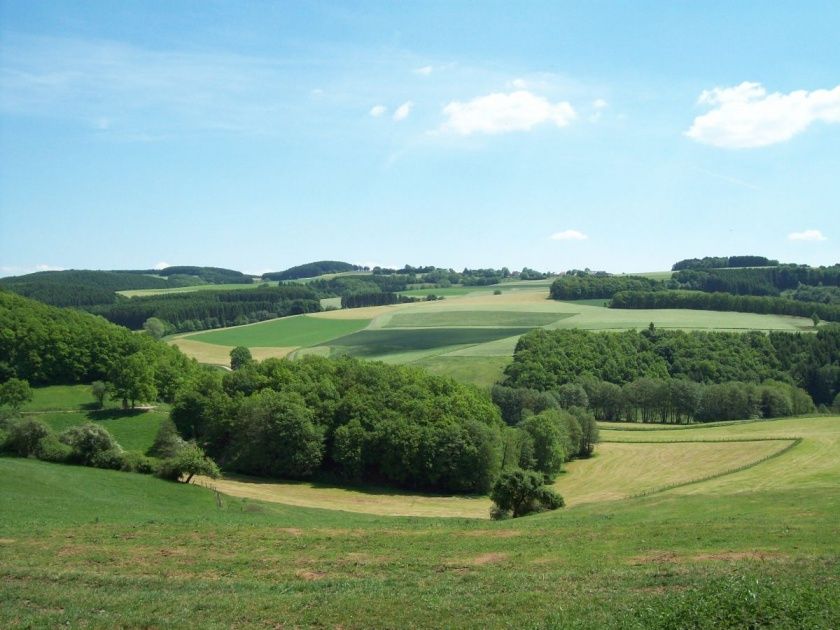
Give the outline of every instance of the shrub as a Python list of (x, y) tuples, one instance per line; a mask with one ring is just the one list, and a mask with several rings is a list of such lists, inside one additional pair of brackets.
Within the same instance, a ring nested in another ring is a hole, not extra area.
[(69, 446), (59, 441), (58, 437), (54, 433), (49, 433), (38, 441), (33, 454), (40, 460), (58, 463), (65, 463), (72, 457), (72, 448)]
[(33, 394), (28, 382), (25, 380), (12, 378), (4, 383), (0, 384), (0, 405), (10, 407), (14, 412), (18, 411), (23, 404), (32, 400)]
[[(72, 458), (75, 462), (90, 466), (97, 454), (113, 450), (121, 451), (121, 448), (105, 428), (95, 423), (88, 422), (81, 425), (74, 426), (67, 429), (59, 436), (60, 441), (70, 446), (73, 450)], [(107, 457), (103, 456), (102, 462), (107, 461)]]
[(153, 444), (148, 451), (149, 455), (164, 459), (174, 457), (180, 449), (184, 447), (186, 443), (180, 436), (174, 423), (170, 418), (163, 422), (158, 430)]
[(545, 486), (543, 476), (534, 472), (517, 469), (502, 473), (494, 485), (490, 497), (495, 505), (490, 514), (495, 518), (503, 518), (510, 515), (516, 518), (531, 513), (557, 509), (565, 505), (563, 498), (550, 488)]
[(114, 470), (121, 470), (123, 465), (123, 451), (118, 447), (100, 451), (93, 454), (89, 461), (90, 466), (98, 468)]
[(160, 466), (159, 460), (136, 453), (132, 452), (122, 452), (121, 459), (120, 470), (127, 472), (132, 472), (144, 474), (155, 474), (158, 470)]
[(37, 419), (31, 418), (25, 418), (13, 422), (9, 425), (8, 432), (4, 447), (7, 451), (23, 457), (27, 457), (35, 452), (38, 442), (43, 438), (51, 434), (51, 430), (47, 425)]

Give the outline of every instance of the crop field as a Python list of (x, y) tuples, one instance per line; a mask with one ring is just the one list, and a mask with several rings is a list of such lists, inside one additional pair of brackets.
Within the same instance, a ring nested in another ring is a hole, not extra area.
[(234, 290), (254, 288), (269, 286), (277, 286), (278, 282), (266, 282), (260, 281), (247, 284), (243, 283), (227, 284), (207, 284), (183, 287), (179, 287), (159, 289), (142, 289), (118, 291), (117, 293), (126, 297), (136, 297), (182, 293), (187, 293), (206, 290)]
[(225, 346), (294, 347), (319, 345), (329, 340), (355, 332), (364, 328), (371, 322), (367, 319), (317, 319), (304, 315), (300, 315), (247, 325), (190, 335), (188, 339)]
[(774, 315), (671, 309), (649, 310), (626, 310), (603, 308), (604, 300), (556, 301), (548, 299), (549, 281), (514, 281), (497, 285), (503, 289), (502, 295), (493, 295), (494, 287), (466, 287), (477, 290), (438, 301), (328, 311), (220, 330), (183, 335), (171, 340), (185, 352), (205, 363), (227, 365), (230, 351), (236, 344), (249, 347), (255, 357), (347, 354), (394, 363), (414, 363), (483, 387), (488, 387), (504, 368), (502, 357), (511, 358), (519, 335), (534, 327), (609, 330), (643, 329), (652, 323), (664, 329), (745, 331), (750, 330), (813, 330), (812, 322), (807, 319)]
[[(740, 627), (756, 620), (769, 626), (831, 628), (840, 624), (840, 538), (837, 534), (840, 417), (814, 417), (673, 429), (660, 426), (636, 432), (605, 425), (596, 458), (571, 464), (556, 484), (570, 504), (563, 510), (501, 523), (479, 518), (484, 498), (396, 494), (371, 488), (352, 490), (305, 484), (259, 484), (262, 496), (233, 496), (239, 487), (219, 484), (222, 495), (202, 486), (177, 484), (141, 475), (0, 457), (0, 600), (0, 624), (4, 627), (263, 627), (267, 626), (438, 627), (444, 618), (451, 627), (499, 626), (602, 628)], [(393, 513), (423, 513), (431, 516), (386, 516)], [(228, 483), (248, 485), (241, 477)]]

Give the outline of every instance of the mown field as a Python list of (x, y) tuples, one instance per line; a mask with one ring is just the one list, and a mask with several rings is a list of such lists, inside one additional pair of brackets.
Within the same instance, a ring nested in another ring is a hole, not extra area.
[(126, 297), (137, 297), (157, 295), (164, 295), (178, 293), (186, 293), (205, 290), (234, 290), (256, 288), (267, 286), (277, 286), (278, 282), (259, 281), (246, 284), (244, 283), (220, 284), (206, 284), (190, 286), (159, 289), (142, 289), (118, 291), (117, 293)]
[[(324, 356), (351, 355), (393, 363), (410, 363), (487, 388), (497, 380), (512, 356), (518, 337), (534, 327), (617, 330), (646, 328), (652, 321), (658, 328), (713, 330), (794, 330), (812, 329), (812, 321), (800, 318), (742, 313), (686, 310), (623, 310), (603, 308), (604, 300), (586, 300), (561, 302), (548, 299), (549, 281), (515, 281), (492, 287), (456, 287), (446, 300), (354, 309), (335, 310), (221, 330), (184, 335), (172, 340), (184, 351), (205, 363), (228, 364), (230, 350), (237, 345), (246, 345), (258, 357), (316, 354)], [(502, 294), (494, 295), (496, 288), (502, 288)]]
[[(385, 516), (395, 503), (416, 507), (424, 497), (381, 492), (311, 487), (308, 492), (322, 492), (320, 507), (331, 504), (343, 511), (306, 506), (305, 484), (292, 484), (284, 503), (216, 494), (208, 488), (161, 481), (147, 476), (0, 457), (0, 624), (4, 627), (340, 627), (498, 627), (645, 628), (836, 627), (840, 622), (840, 541), (837, 516), (840, 512), (840, 416), (636, 431), (605, 425), (597, 457), (572, 465), (557, 483), (570, 502), (562, 511), (502, 522), (448, 515), (454, 501), (478, 503), (478, 498), (426, 497), (434, 517)], [(378, 506), (378, 515), (352, 510), (354, 501)]]

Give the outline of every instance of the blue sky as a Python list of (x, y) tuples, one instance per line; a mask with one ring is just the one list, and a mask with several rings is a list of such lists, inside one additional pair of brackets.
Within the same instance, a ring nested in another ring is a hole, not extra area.
[(223, 266), (258, 273), (325, 258), (368, 264), (532, 268), (557, 271), (585, 267), (621, 272), (666, 269), (677, 259), (704, 255), (761, 254), (792, 262), (830, 264), (840, 261), (840, 3), (829, 2), (198, 2), (32, 2), (0, 1), (0, 276), (51, 268), (149, 268), (163, 263)]

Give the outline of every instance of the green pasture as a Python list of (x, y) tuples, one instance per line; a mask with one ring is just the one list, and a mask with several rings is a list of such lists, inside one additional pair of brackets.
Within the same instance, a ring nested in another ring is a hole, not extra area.
[(452, 346), (481, 344), (513, 335), (522, 335), (530, 329), (524, 328), (428, 328), (424, 329), (393, 329), (365, 330), (332, 340), (329, 345), (335, 354), (346, 354), (362, 357), (379, 357), (384, 355), (422, 350), (440, 349)]
[(438, 354), (411, 361), (411, 365), (422, 368), (433, 374), (451, 377), (460, 382), (472, 384), (484, 389), (488, 390), (502, 378), (504, 369), (511, 361), (510, 356), (465, 356), (450, 354)]
[[(411, 297), (417, 297), (424, 298), (429, 295), (433, 295), (447, 297), (459, 297), (471, 294), (493, 294), (494, 287), (456, 286), (440, 288), (410, 289), (405, 291), (400, 291), (399, 294)], [(494, 288), (498, 288), (497, 284)]]
[(258, 281), (250, 284), (206, 284), (182, 287), (178, 287), (158, 289), (143, 289), (118, 291), (117, 293), (126, 297), (135, 297), (184, 293), (207, 290), (234, 290), (254, 288), (258, 288), (265, 285), (272, 286), (278, 286), (276, 281), (269, 282)]
[(394, 314), (382, 328), (438, 327), (442, 328), (461, 327), (536, 327), (543, 326), (574, 315), (570, 313), (554, 313), (510, 311), (477, 310), (473, 311), (451, 310), (453, 311), (401, 313)]
[(157, 411), (112, 409), (103, 411), (75, 412), (48, 412), (32, 416), (52, 427), (55, 432), (59, 433), (70, 427), (88, 422), (93, 422), (102, 426), (109, 431), (124, 450), (144, 453), (152, 446), (156, 434), (161, 425), (168, 417), (168, 411)]
[[(633, 454), (633, 447), (677, 453), (692, 433), (708, 458), (715, 453), (715, 439), (797, 436), (801, 441), (783, 453), (734, 472), (651, 495), (586, 503), (545, 514), (500, 522), (462, 518), (380, 516), (235, 498), (193, 485), (176, 484), (141, 475), (0, 457), (0, 601), (0, 624), (4, 627), (335, 627), (354, 628), (375, 627), (740, 628), (744, 627), (829, 628), (840, 627), (840, 539), (837, 535), (840, 417), (779, 420), (705, 429), (643, 431), (647, 443), (605, 443), (604, 454)], [(597, 455), (590, 471), (610, 475), (607, 455)], [(739, 443), (725, 442), (720, 449), (737, 449)], [(751, 449), (764, 443), (744, 442)]]
[[(44, 387), (36, 387), (32, 389), (33, 400), (22, 407), (22, 412), (34, 412), (60, 410), (84, 410), (98, 408), (98, 403), (92, 394), (90, 385), (56, 385)], [(114, 405), (106, 397), (105, 404), (107, 408)]]
[(291, 347), (320, 345), (332, 339), (344, 336), (363, 329), (370, 323), (370, 319), (338, 319), (316, 318), (302, 315), (271, 320), (266, 322), (190, 335), (189, 339), (213, 344), (229, 346), (264, 347)]

